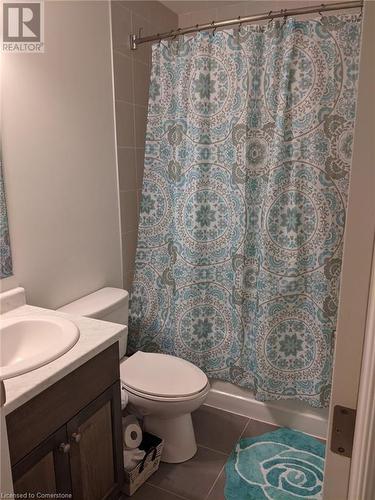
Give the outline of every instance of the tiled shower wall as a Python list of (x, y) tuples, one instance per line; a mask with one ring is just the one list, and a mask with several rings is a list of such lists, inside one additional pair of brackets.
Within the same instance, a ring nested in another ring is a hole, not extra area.
[[(220, 20), (237, 18), (239, 16), (243, 17), (271, 11), (279, 11), (282, 9), (289, 9), (303, 7), (322, 5), (321, 0), (275, 0), (271, 1), (263, 0), (258, 0), (238, 1), (234, 0), (230, 3), (217, 1), (213, 0), (211, 4), (208, 8), (199, 8), (200, 2), (190, 1), (191, 9), (186, 9), (185, 12), (178, 16), (178, 23), (180, 27), (192, 26), (193, 25), (207, 23)], [(311, 14), (305, 17), (315, 17), (319, 14)], [(347, 13), (347, 11), (336, 11), (336, 13)], [(208, 2), (203, 2), (202, 5), (207, 6)], [(351, 14), (357, 10), (350, 10)]]
[(123, 256), (124, 288), (129, 289), (133, 278), (135, 253), (137, 240), (139, 207), (142, 187), (145, 135), (146, 129), (149, 78), (151, 61), (151, 44), (142, 45), (135, 51), (131, 51), (129, 47), (129, 34), (138, 32), (141, 27), (143, 36), (155, 33), (168, 31), (177, 27), (178, 21), (177, 15), (157, 1), (140, 1), (111, 1), (115, 101), (119, 179), (121, 218), (121, 227)]

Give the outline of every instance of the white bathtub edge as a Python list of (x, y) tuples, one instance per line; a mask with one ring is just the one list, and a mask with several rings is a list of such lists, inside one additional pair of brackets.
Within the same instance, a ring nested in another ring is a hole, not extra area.
[(307, 410), (301, 411), (294, 408), (281, 408), (272, 402), (261, 402), (252, 397), (250, 391), (248, 397), (245, 397), (211, 388), (208, 396), (205, 402), (205, 405), (213, 407), (264, 422), (282, 427), (288, 427), (305, 433), (321, 439), (326, 439), (328, 422), (326, 416), (315, 415)]

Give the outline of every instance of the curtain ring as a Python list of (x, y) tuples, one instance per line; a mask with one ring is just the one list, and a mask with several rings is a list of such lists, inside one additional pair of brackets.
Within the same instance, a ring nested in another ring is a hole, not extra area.
[(213, 37), (215, 35), (217, 28), (218, 27), (214, 27), (215, 23), (215, 21), (213, 21), (212, 20), (211, 25), (213, 29), (212, 34)]
[(283, 21), (282, 27), (284, 27), (285, 23), (286, 25), (287, 17), (287, 13), (286, 15), (287, 9), (281, 9), (280, 13), (283, 14), (284, 12)]
[(179, 33), (181, 30), (180, 26), (179, 29), (178, 27), (176, 31), (178, 32), (173, 36), (172, 40), (175, 40), (179, 35)]
[(242, 25), (241, 20), (241, 16), (238, 16), (238, 22), (239, 20), (238, 29), (238, 33), (241, 34)]
[(268, 18), (269, 16), (270, 18), (267, 24), (268, 28), (270, 26), (273, 21), (274, 20), (270, 17), (271, 15), (273, 11), (271, 9), (268, 14)]
[[(324, 17), (321, 10), (318, 12), (321, 18), (322, 18)], [(325, 4), (323, 2), (320, 7), (322, 8), (320, 9), (324, 9), (325, 8)]]

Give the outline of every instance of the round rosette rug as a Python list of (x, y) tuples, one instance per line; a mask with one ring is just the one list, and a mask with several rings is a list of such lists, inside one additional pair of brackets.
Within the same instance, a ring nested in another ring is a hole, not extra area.
[(226, 465), (226, 475), (225, 496), (226, 500), (273, 500), (322, 499), (322, 494), (325, 448), (323, 444), (316, 439), (303, 433), (285, 428), (253, 438), (244, 438), (237, 444)]

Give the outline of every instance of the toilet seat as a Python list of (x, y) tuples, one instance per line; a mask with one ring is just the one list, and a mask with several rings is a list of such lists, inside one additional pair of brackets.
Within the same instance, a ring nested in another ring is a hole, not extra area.
[(197, 398), (204, 394), (204, 393), (209, 391), (210, 387), (209, 383), (198, 393), (188, 396), (184, 396), (168, 398), (169, 397), (151, 395), (136, 391), (132, 388), (129, 388), (123, 381), (122, 385), (128, 392), (138, 397), (152, 401), (168, 402), (177, 403), (192, 400)]
[(171, 355), (138, 351), (120, 364), (120, 373), (123, 384), (128, 391), (140, 397), (157, 401), (184, 401), (196, 398), (209, 389), (208, 378), (201, 369), (189, 362)]

